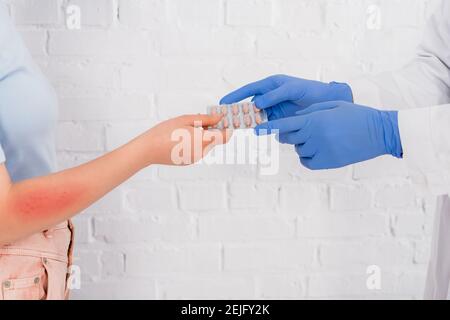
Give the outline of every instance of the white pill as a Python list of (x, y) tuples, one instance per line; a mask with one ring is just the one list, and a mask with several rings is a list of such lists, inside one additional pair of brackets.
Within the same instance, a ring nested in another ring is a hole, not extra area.
[(241, 126), (239, 117), (238, 116), (234, 116), (233, 119), (233, 125), (235, 128), (239, 128)]
[(232, 106), (232, 111), (233, 115), (238, 115), (240, 110), (239, 109), (239, 105), (235, 104)]
[(262, 123), (262, 120), (261, 115), (259, 112), (255, 114), (255, 121), (257, 125), (258, 123), (258, 125)]
[(224, 118), (223, 121), (223, 128), (225, 129), (229, 128), (229, 123), (228, 118)]
[(250, 112), (250, 108), (248, 103), (244, 103), (242, 107), (243, 112), (244, 114), (248, 114)]
[(223, 115), (227, 115), (228, 113), (228, 107), (226, 106), (222, 106), (221, 110)]
[(244, 122), (247, 128), (248, 128), (252, 126), (252, 119), (250, 115), (248, 114), (247, 113), (244, 117)]

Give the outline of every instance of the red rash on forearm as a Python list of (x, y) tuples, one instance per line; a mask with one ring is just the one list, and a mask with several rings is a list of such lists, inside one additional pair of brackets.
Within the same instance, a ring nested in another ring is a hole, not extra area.
[(66, 187), (62, 190), (27, 190), (24, 195), (18, 197), (12, 201), (11, 208), (12, 212), (15, 212), (28, 218), (32, 217), (43, 218), (60, 212), (69, 210), (75, 204), (82, 194), (82, 188), (78, 187), (74, 187), (68, 188)]

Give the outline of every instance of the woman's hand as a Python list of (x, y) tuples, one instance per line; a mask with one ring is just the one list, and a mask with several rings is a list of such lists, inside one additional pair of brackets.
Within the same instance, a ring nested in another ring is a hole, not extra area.
[(145, 134), (149, 151), (148, 158), (149, 161), (147, 165), (155, 164), (168, 165), (191, 165), (200, 160), (215, 146), (227, 143), (232, 135), (231, 130), (204, 130), (219, 123), (223, 119), (221, 115), (212, 116), (208, 115), (184, 115), (161, 123), (151, 129)]

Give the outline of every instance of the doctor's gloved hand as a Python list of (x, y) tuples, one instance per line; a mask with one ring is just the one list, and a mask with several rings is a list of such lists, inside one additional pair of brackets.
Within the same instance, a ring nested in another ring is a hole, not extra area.
[(338, 168), (375, 158), (384, 155), (391, 155), (400, 159), (403, 153), (398, 125), (398, 112), (390, 111), (386, 112), (367, 107), (340, 101), (315, 104), (301, 111), (297, 112), (295, 116), (289, 118), (270, 121), (259, 126), (255, 130), (258, 135), (279, 133), (278, 139), (282, 143), (295, 145), (296, 150), (299, 155), (301, 163), (306, 167), (313, 170), (330, 169)]
[(265, 109), (268, 116), (269, 120), (274, 120), (294, 116), (296, 112), (316, 103), (328, 101), (334, 101), (338, 100), (343, 101), (353, 102), (353, 97), (351, 89), (347, 84), (333, 82), (329, 83), (324, 83), (316, 81), (302, 79), (284, 75), (275, 75), (260, 81), (249, 84), (229, 94), (220, 100), (220, 104), (230, 104), (238, 102), (252, 96), (256, 106), (260, 109)]

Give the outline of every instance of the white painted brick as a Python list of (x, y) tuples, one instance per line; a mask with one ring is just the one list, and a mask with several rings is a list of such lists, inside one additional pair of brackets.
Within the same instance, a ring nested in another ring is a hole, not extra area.
[(221, 12), (221, 0), (196, 0), (195, 2), (182, 0), (168, 0), (171, 19), (171, 22), (176, 24), (182, 28), (192, 26), (209, 27), (216, 26), (222, 23)]
[(75, 56), (95, 56), (100, 57), (105, 56), (136, 56), (148, 54), (150, 47), (150, 42), (145, 35), (137, 32), (121, 31), (117, 31), (85, 30), (50, 31), (49, 48), (50, 55)]
[(124, 190), (120, 187), (115, 189), (103, 197), (88, 208), (86, 212), (97, 214), (101, 214), (120, 213), (123, 208)]
[(280, 275), (265, 275), (257, 277), (256, 281), (257, 291), (257, 296), (263, 299), (297, 299), (304, 298), (305, 290), (305, 286), (304, 279), (297, 275)]
[(74, 256), (73, 265), (79, 266), (81, 273), (82, 280), (87, 279), (92, 279), (100, 276), (101, 274), (100, 252), (92, 250), (88, 251), (84, 250), (77, 250)]
[(418, 213), (413, 214), (409, 214), (399, 215), (394, 218), (393, 227), (393, 231), (396, 236), (420, 236), (424, 234), (425, 229), (426, 219), (425, 215)]
[(311, 298), (324, 298), (343, 297), (351, 295), (357, 296), (374, 294), (366, 288), (367, 275), (365, 274), (366, 268), (362, 269), (360, 274), (356, 275), (353, 274), (349, 275), (343, 274), (338, 275), (332, 274), (320, 274), (309, 277), (308, 286), (308, 296)]
[[(253, 40), (251, 36), (244, 32), (238, 32), (232, 29), (206, 29), (187, 28), (182, 35), (177, 29), (168, 28), (163, 31), (162, 37), (161, 52), (162, 56), (177, 56), (181, 57), (190, 56), (200, 57), (227, 56), (240, 56), (252, 53), (254, 50)], [(204, 60), (213, 60), (210, 58)]]
[(302, 269), (302, 267), (311, 265), (313, 261), (314, 247), (301, 243), (297, 243), (293, 242), (286, 242), (262, 244), (247, 244), (225, 245), (224, 254), (224, 270), (237, 272), (248, 271), (256, 272), (261, 271), (276, 271), (280, 272), (290, 270)]
[[(360, 1), (341, 2), (339, 1), (328, 1), (325, 5), (324, 12), (325, 10), (325, 25), (327, 31), (340, 32), (346, 31), (349, 35), (353, 35), (347, 30), (353, 30), (358, 28), (365, 24), (367, 6), (364, 2)], [(349, 10), (350, 5), (353, 10)]]
[(427, 265), (429, 261), (430, 257), (431, 240), (429, 237), (425, 237), (424, 240), (416, 241), (415, 244), (415, 249), (414, 262), (418, 264)]
[(149, 182), (147, 181), (154, 181), (156, 180), (157, 172), (158, 168), (155, 166), (150, 166), (141, 170), (129, 179), (129, 183), (134, 183), (134, 182), (138, 183), (140, 182), (144, 183), (144, 184)]
[(231, 208), (241, 209), (244, 208), (264, 208), (269, 209), (274, 208), (277, 202), (278, 198), (278, 190), (277, 186), (268, 185), (260, 184), (257, 185), (249, 183), (238, 182), (231, 184), (230, 189), (230, 202)]
[(172, 241), (185, 241), (191, 239), (194, 233), (194, 224), (187, 217), (174, 217), (158, 217), (135, 220), (120, 218), (96, 218), (94, 221), (95, 238), (104, 240), (109, 243), (121, 244), (122, 243), (139, 243), (157, 240)]
[(318, 171), (313, 171), (306, 168), (298, 164), (297, 170), (294, 174), (295, 177), (300, 178), (305, 180), (318, 181), (322, 180), (331, 181), (344, 181), (348, 179), (351, 168), (350, 167), (346, 167), (338, 169)]
[(90, 62), (86, 62), (80, 63), (76, 61), (68, 60), (53, 60), (45, 66), (43, 68), (44, 73), (49, 77), (53, 84), (58, 87), (62, 86), (69, 87), (85, 88), (91, 90), (98, 88), (114, 88), (118, 87), (120, 83), (119, 78), (119, 72), (116, 66), (108, 64), (102, 64)]
[(414, 249), (411, 244), (398, 241), (388, 240), (367, 240), (362, 242), (352, 243), (347, 242), (341, 243), (336, 242), (328, 244), (321, 245), (320, 250), (320, 258), (321, 264), (325, 267), (341, 267), (345, 269), (367, 267), (370, 265), (377, 265), (383, 268), (392, 265), (397, 267), (411, 265), (414, 254)]
[(347, 180), (351, 175), (350, 169), (349, 167), (333, 170), (313, 171), (306, 168), (301, 165), (299, 158), (294, 149), (293, 146), (280, 146), (280, 164), (278, 173), (274, 176), (261, 176), (261, 179), (266, 180), (275, 180), (288, 181), (294, 179), (296, 180), (318, 182), (322, 181), (328, 182), (337, 181), (341, 182)]
[(177, 208), (176, 191), (173, 186), (160, 183), (159, 184), (147, 185), (144, 187), (129, 189), (126, 194), (126, 206), (131, 210), (137, 212), (154, 212), (159, 214), (161, 213), (174, 211)]
[(302, 175), (300, 163), (298, 156), (295, 152), (293, 146), (281, 145), (280, 148), (279, 167), (275, 175), (259, 175), (258, 178), (266, 182), (283, 182), (290, 181), (294, 180), (297, 175), (303, 177), (302, 179), (306, 178)]
[(296, 57), (302, 56), (302, 47), (299, 43), (299, 39), (294, 40), (288, 37), (285, 33), (278, 30), (273, 31), (269, 29), (269, 31), (262, 33), (258, 36), (256, 44), (258, 57), (269, 59), (281, 59), (279, 58), (288, 59), (292, 59)]
[(400, 185), (398, 186), (385, 186), (380, 190), (376, 193), (375, 198), (376, 206), (384, 208), (409, 207), (413, 206), (416, 201), (416, 196), (414, 188), (410, 185)]
[(416, 183), (417, 180), (417, 189), (424, 186), (424, 179), (427, 181), (426, 186), (426, 191), (432, 195), (432, 198), (429, 200), (434, 206), (435, 202), (435, 196), (437, 195), (448, 194), (450, 191), (449, 189), (450, 183), (449, 184), (450, 178), (447, 172), (443, 172), (435, 171), (434, 173), (430, 173), (423, 176), (419, 179), (416, 175), (416, 180), (412, 180)]
[(160, 92), (156, 98), (156, 103), (158, 110), (158, 117), (162, 119), (167, 119), (179, 116), (181, 114), (189, 114), (206, 113), (206, 106), (217, 103), (217, 97), (208, 92), (201, 90), (198, 93), (190, 91), (173, 92), (175, 91)]
[(342, 186), (332, 186), (330, 189), (330, 193), (331, 209), (335, 211), (356, 211), (368, 209), (372, 206), (372, 196), (371, 191), (363, 186), (352, 186), (344, 185)]
[(14, 21), (18, 24), (56, 24), (60, 22), (60, 6), (59, 8), (60, 1), (56, 0), (15, 0), (13, 3), (13, 13)]
[(416, 299), (421, 299), (423, 295), (424, 274), (416, 271), (410, 271), (398, 273), (393, 273), (385, 269), (381, 269), (381, 290), (369, 290), (366, 285), (367, 277), (366, 268), (362, 268), (358, 272), (335, 274), (317, 274), (310, 277), (308, 284), (308, 298), (321, 298), (334, 299), (341, 296), (341, 299), (372, 299), (412, 299), (416, 297)]
[(114, 280), (112, 279), (99, 282), (89, 283), (83, 283), (80, 290), (71, 290), (71, 298), (81, 300), (90, 300), (107, 299), (116, 300), (121, 299), (128, 300), (143, 299), (141, 300), (156, 299), (156, 286), (154, 280), (142, 278), (133, 277), (131, 278), (124, 278), (120, 280)]
[(80, 121), (111, 120), (120, 120), (124, 121), (133, 120), (140, 120), (147, 119), (150, 117), (152, 105), (152, 99), (144, 96), (130, 95), (110, 95), (112, 96), (76, 97), (65, 97), (60, 99), (60, 120), (67, 121)]
[(120, 0), (119, 5), (119, 19), (120, 23), (129, 27), (136, 28), (147, 29), (157, 27), (161, 24), (167, 23), (167, 14), (166, 1), (162, 0)]
[(388, 230), (388, 218), (380, 214), (348, 215), (331, 214), (329, 215), (318, 215), (304, 218), (298, 221), (298, 233), (299, 237), (339, 237), (343, 238), (350, 237), (357, 237), (380, 236), (387, 234)]
[(430, 236), (433, 234), (434, 230), (434, 222), (435, 216), (433, 215), (426, 215), (425, 217), (424, 234), (426, 236)]
[(124, 275), (125, 269), (125, 257), (123, 253), (115, 251), (104, 251), (101, 256), (102, 274), (107, 277), (112, 276), (116, 277)]
[[(236, 88), (244, 85), (258, 80), (263, 79), (271, 75), (276, 74), (280, 72), (280, 68), (278, 63), (272, 61), (255, 59), (254, 57), (244, 58), (246, 57), (240, 57), (238, 58), (230, 59), (228, 63), (224, 66), (223, 75), (224, 78), (230, 86), (226, 90), (232, 90)], [(221, 92), (222, 96), (226, 92)]]
[[(183, 90), (191, 89), (202, 90), (211, 90), (222, 86), (223, 84), (221, 77), (222, 69), (221, 63), (205, 61), (193, 60), (174, 60), (163, 64), (166, 69), (166, 81), (165, 86), (169, 88)], [(179, 70), (183, 70), (182, 74)]]
[(251, 279), (238, 276), (231, 276), (222, 274), (218, 274), (215, 276), (204, 276), (188, 277), (184, 276), (177, 279), (172, 279), (162, 280), (158, 282), (158, 288), (161, 292), (161, 298), (168, 299), (180, 299), (184, 298), (193, 299), (211, 299), (211, 293), (214, 292), (217, 299), (249, 299), (253, 297), (255, 293), (254, 284)]
[(57, 146), (58, 150), (81, 151), (86, 151), (91, 152), (104, 150), (104, 125), (100, 123), (84, 123), (62, 122), (58, 125), (57, 132)]
[(252, 215), (247, 217), (241, 216), (236, 217), (224, 216), (203, 216), (199, 218), (199, 238), (204, 240), (213, 241), (226, 241), (230, 240), (234, 241), (284, 239), (293, 239), (295, 234), (295, 222), (291, 219), (276, 217), (265, 217)]
[(154, 249), (144, 250), (135, 250), (126, 253), (126, 272), (131, 275), (144, 275), (175, 272), (198, 272), (199, 274), (219, 271), (220, 267), (220, 246), (212, 244), (210, 245), (182, 245), (159, 247)]
[(139, 120), (123, 122), (109, 122), (106, 127), (106, 149), (109, 151), (113, 150), (129, 142), (133, 139), (143, 134), (154, 126), (157, 122), (153, 119), (149, 120)]
[(268, 26), (272, 25), (273, 1), (271, 0), (227, 0), (226, 5), (226, 23), (230, 25), (237, 26)]
[(393, 157), (380, 157), (371, 161), (360, 163), (355, 165), (354, 168), (353, 176), (355, 180), (370, 179), (388, 178), (397, 177), (408, 177), (408, 172), (407, 167), (405, 163), (402, 159), (397, 159)]
[(299, 183), (294, 183), (290, 184), (281, 185), (280, 194), (280, 205), (283, 213), (289, 213), (301, 215), (315, 214), (319, 211), (323, 211), (328, 209), (328, 194), (326, 185), (309, 184)]
[(423, 299), (423, 294), (425, 289), (426, 279), (426, 266), (418, 270), (409, 272), (405, 272), (395, 277), (395, 286), (393, 290), (394, 293), (400, 295), (410, 295), (414, 299), (418, 300), (419, 299)]
[(218, 181), (222, 182), (235, 176), (243, 178), (255, 178), (257, 167), (249, 165), (209, 165), (204, 163), (202, 164), (197, 164), (187, 167), (159, 167), (158, 174), (160, 178), (166, 181), (177, 181), (181, 180), (186, 181)]
[(168, 68), (162, 64), (164, 63), (158, 59), (152, 59), (149, 62), (147, 58), (146, 60), (134, 60), (120, 68), (120, 79), (121, 87), (128, 91), (135, 91), (146, 92), (144, 93), (159, 91), (164, 88), (167, 82), (167, 76), (164, 71)]
[(318, 59), (323, 62), (326, 61), (334, 61), (338, 62), (343, 61), (347, 61), (350, 54), (352, 54), (354, 49), (351, 46), (352, 37), (347, 36), (345, 32), (344, 35), (340, 34), (338, 36), (334, 35), (329, 37), (324, 41), (319, 37), (314, 37), (310, 35), (299, 35), (296, 41), (300, 43), (309, 42), (309, 50), (302, 54), (308, 59)]
[[(344, 44), (342, 52), (339, 52), (339, 57), (336, 57), (335, 61), (327, 59), (320, 67), (318, 71), (319, 79), (320, 81), (329, 82), (333, 81), (344, 82), (349, 81), (346, 79), (354, 79), (359, 77), (361, 73), (361, 66), (356, 66), (351, 62), (358, 58), (355, 53)], [(374, 159), (372, 159), (374, 163), (380, 159), (391, 158), (396, 159), (388, 156)], [(396, 172), (396, 175), (400, 175), (400, 172)], [(382, 176), (386, 176), (386, 174), (382, 172)], [(399, 161), (403, 164), (405, 162)], [(357, 166), (356, 164), (351, 167)], [(392, 169), (393, 172), (396, 169)], [(373, 167), (377, 167), (376, 165)], [(381, 169), (378, 171), (382, 171)]]
[(62, 170), (75, 167), (85, 163), (92, 160), (97, 157), (103, 154), (102, 152), (92, 152), (94, 153), (64, 151), (57, 151), (57, 165), (60, 170)]
[(84, 244), (88, 243), (92, 241), (92, 222), (90, 218), (82, 215), (83, 216), (78, 216), (73, 219), (72, 221), (73, 221), (76, 232), (75, 236), (75, 240), (77, 244)]
[(278, 13), (274, 24), (280, 29), (296, 33), (308, 31), (313, 31), (317, 32), (322, 30), (324, 25), (323, 16), (323, 9), (317, 1), (282, 0), (277, 2), (278, 8)]
[[(303, 59), (300, 61), (296, 59), (291, 60), (285, 60), (281, 61), (280, 68), (281, 73), (288, 74), (302, 78), (314, 80), (320, 80), (321, 73), (323, 66), (323, 61), (319, 62), (315, 59), (311, 59), (307, 60)], [(334, 171), (339, 171), (338, 169)]]
[(69, 0), (67, 5), (76, 5), (80, 8), (81, 12), (81, 26), (97, 26), (106, 27), (110, 26), (113, 22), (114, 14), (115, 14), (114, 1), (112, 0)]
[(179, 184), (178, 189), (180, 200), (180, 206), (182, 210), (192, 211), (196, 212), (201, 211), (211, 211), (225, 209), (226, 207), (226, 186), (223, 184), (199, 184), (185, 183), (183, 184)]

